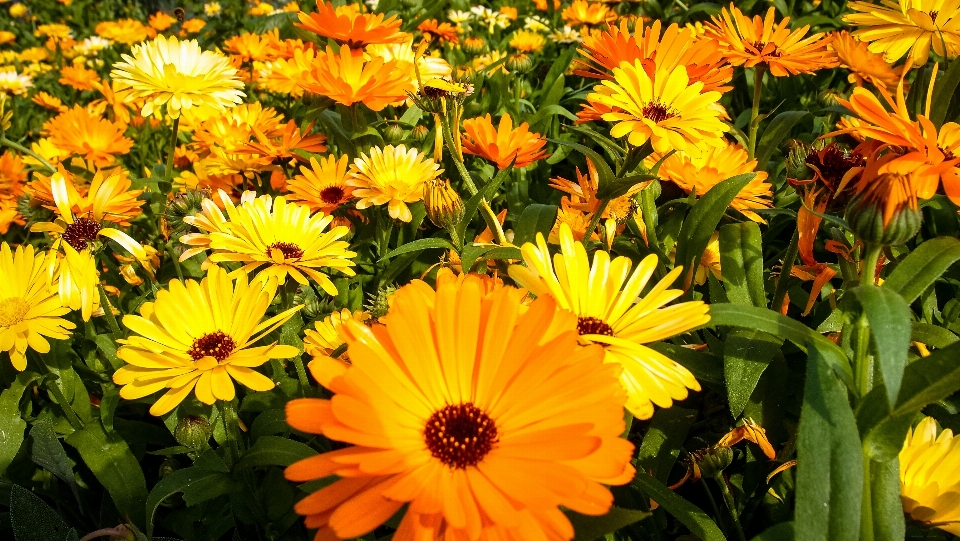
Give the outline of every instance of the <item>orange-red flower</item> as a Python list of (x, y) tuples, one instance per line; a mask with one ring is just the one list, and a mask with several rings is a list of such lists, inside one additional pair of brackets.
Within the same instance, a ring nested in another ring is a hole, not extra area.
[(344, 105), (351, 105), (360, 102), (375, 111), (380, 111), (388, 105), (404, 101), (407, 97), (407, 91), (415, 90), (408, 74), (397, 68), (397, 62), (393, 60), (385, 62), (381, 57), (373, 57), (368, 61), (344, 44), (338, 55), (329, 45), (324, 53), (318, 54), (311, 64), (308, 72), (304, 73), (300, 86), (307, 91), (322, 95)]
[(459, 43), (459, 37), (457, 33), (456, 27), (447, 22), (440, 23), (435, 19), (428, 19), (421, 23), (418, 28), (425, 36), (443, 43), (451, 43), (455, 44)]
[(127, 125), (120, 122), (112, 122), (92, 113), (76, 104), (74, 108), (51, 119), (44, 124), (44, 131), (48, 134), (54, 146), (64, 151), (84, 157), (98, 167), (106, 166), (114, 163), (117, 155), (128, 154), (134, 142), (123, 135)]
[(297, 26), (326, 38), (330, 38), (352, 49), (360, 49), (370, 44), (397, 43), (405, 41), (409, 35), (399, 30), (402, 22), (394, 15), (385, 19), (383, 14), (370, 14), (360, 13), (358, 6), (354, 4), (349, 4), (335, 8), (332, 3), (317, 0), (317, 11), (312, 13), (300, 13)]
[(514, 129), (512, 120), (509, 114), (504, 114), (500, 119), (498, 127), (494, 129), (491, 114), (485, 116), (466, 120), (463, 123), (462, 143), (464, 152), (481, 157), (496, 163), (499, 169), (505, 169), (512, 163), (519, 168), (525, 167), (546, 157), (547, 153), (544, 148), (546, 141), (539, 133), (529, 131), (529, 126), (525, 121)]

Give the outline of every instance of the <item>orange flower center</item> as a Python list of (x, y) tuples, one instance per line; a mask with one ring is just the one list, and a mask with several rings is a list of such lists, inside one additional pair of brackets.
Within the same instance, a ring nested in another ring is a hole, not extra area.
[(675, 112), (659, 102), (654, 101), (647, 104), (643, 107), (642, 112), (643, 116), (655, 123), (659, 123), (673, 117), (677, 116)]
[(577, 328), (579, 335), (600, 335), (613, 336), (614, 334), (612, 327), (600, 319), (593, 317), (580, 317), (578, 319)]
[(472, 403), (468, 402), (457, 405), (449, 405), (437, 411), (428, 419), (424, 431), (426, 445), (432, 456), (451, 468), (462, 469), (478, 464), (491, 450), (494, 444), (499, 441), (497, 428), (492, 418)]
[(62, 239), (79, 252), (87, 247), (88, 243), (94, 241), (97, 237), (102, 227), (96, 221), (81, 217), (75, 220), (74, 223), (68, 225), (62, 235)]
[(343, 189), (338, 186), (332, 186), (323, 189), (320, 193), (320, 198), (324, 203), (331, 204), (339, 203), (343, 198), (345, 194)]
[(274, 249), (279, 250), (283, 255), (285, 259), (298, 259), (302, 257), (304, 252), (297, 244), (284, 242), (276, 242), (268, 247), (267, 254), (269, 257)]
[(207, 356), (213, 357), (220, 363), (229, 356), (236, 349), (236, 344), (232, 337), (221, 331), (216, 332), (207, 334), (195, 340), (188, 352), (194, 360), (199, 360)]

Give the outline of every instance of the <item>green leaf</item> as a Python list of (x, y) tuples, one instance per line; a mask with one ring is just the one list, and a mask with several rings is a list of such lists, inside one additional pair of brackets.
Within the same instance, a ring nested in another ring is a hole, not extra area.
[(724, 213), (737, 195), (754, 177), (755, 173), (747, 173), (729, 178), (715, 185), (701, 197), (684, 220), (677, 241), (675, 264), (685, 269), (683, 284), (684, 291), (692, 286), (698, 263), (711, 237)]
[(76, 531), (65, 522), (56, 511), (40, 498), (28, 490), (15, 484), (10, 486), (10, 519), (14, 534), (15, 541), (59, 541), (77, 537)]
[(656, 479), (662, 483), (666, 483), (669, 475), (680, 453), (690, 428), (697, 417), (697, 410), (682, 408), (678, 406), (665, 409), (659, 409), (654, 413), (637, 454), (637, 469), (644, 472), (648, 472)]
[(922, 293), (955, 262), (960, 259), (960, 240), (948, 237), (939, 237), (924, 242), (902, 260), (885, 280), (882, 287), (897, 292), (910, 304)]
[(917, 360), (908, 365), (904, 371), (903, 378), (895, 409), (892, 414), (896, 416), (920, 411), (926, 405), (946, 398), (960, 389), (960, 364), (956, 361), (960, 353), (960, 341), (934, 352), (930, 355)]
[(438, 249), (455, 250), (455, 248), (447, 239), (436, 237), (426, 238), (413, 241), (400, 246), (387, 254), (379, 260), (382, 261), (403, 254), (422, 251), (428, 249)]
[(960, 340), (953, 332), (938, 326), (919, 322), (912, 322), (911, 327), (911, 341), (917, 342), (937, 348), (943, 348)]
[(646, 346), (660, 353), (677, 362), (689, 370), (698, 380), (716, 384), (724, 384), (723, 362), (721, 358), (702, 351), (697, 351), (677, 345), (661, 342), (647, 344)]
[(727, 335), (724, 346), (724, 373), (730, 410), (733, 417), (738, 418), (742, 413), (762, 374), (782, 345), (782, 340), (768, 333), (750, 329), (735, 329)]
[(728, 299), (733, 303), (763, 307), (767, 306), (763, 275), (763, 255), (760, 228), (755, 222), (750, 221), (742, 223), (728, 224), (719, 229), (719, 242), (723, 283)]
[(911, 332), (911, 312), (907, 304), (900, 295), (893, 291), (870, 284), (863, 284), (848, 291), (851, 296), (857, 299), (868, 322), (875, 353), (891, 407), (895, 404), (906, 364)]
[(37, 379), (38, 375), (32, 372), (20, 372), (9, 388), (5, 389), (0, 394), (0, 474), (4, 473), (19, 451), (24, 438), (24, 431), (27, 425), (21, 416), (19, 404), (24, 392), (29, 385)]
[(76, 431), (64, 440), (76, 449), (81, 457), (99, 481), (109, 493), (118, 511), (136, 525), (141, 526), (145, 523), (145, 503), (147, 496), (146, 482), (139, 463), (124, 440), (115, 433), (107, 434), (98, 422), (89, 422), (82, 430)]
[(522, 255), (519, 248), (513, 247), (496, 247), (485, 254), (487, 259), (502, 260), (517, 259), (521, 259)]
[(237, 465), (237, 470), (257, 466), (277, 466), (286, 467), (302, 459), (315, 455), (316, 451), (305, 444), (290, 439), (274, 436), (264, 436), (257, 439), (254, 445), (244, 453)]
[(556, 205), (531, 204), (526, 207), (514, 228), (514, 244), (520, 246), (527, 242), (534, 242), (537, 233), (548, 234), (555, 223), (558, 210)]
[(649, 517), (651, 513), (637, 510), (612, 507), (607, 514), (600, 516), (588, 516), (569, 511), (565, 513), (575, 529), (574, 541), (592, 541), (603, 538), (607, 535), (615, 532), (629, 525)]
[(614, 172), (602, 157), (598, 153), (591, 149), (582, 145), (565, 140), (553, 139), (546, 139), (556, 144), (569, 147), (579, 151), (592, 161), (597, 170), (598, 176), (598, 195), (606, 190), (616, 179)]
[(751, 541), (794, 541), (795, 536), (794, 533), (795, 527), (793, 522), (784, 522), (769, 528), (760, 534), (754, 537)]
[(938, 129), (944, 124), (951, 102), (956, 95), (956, 90), (960, 82), (960, 58), (952, 61), (943, 76), (935, 83), (933, 95), (931, 102), (930, 115), (930, 119)]
[(496, 192), (502, 184), (509, 176), (509, 171), (511, 171), (516, 160), (516, 155), (511, 163), (510, 167), (500, 170), (491, 181), (487, 183), (479, 189), (477, 193), (470, 197), (464, 204), (464, 214), (463, 218), (456, 228), (458, 236), (464, 244), (467, 244), (465, 237), (467, 227), (475, 215), (483, 199), (492, 200)]
[(783, 139), (787, 137), (795, 125), (810, 113), (806, 111), (784, 111), (772, 119), (764, 131), (757, 146), (757, 152), (756, 156), (757, 162), (756, 170), (761, 171), (765, 170), (767, 163), (779, 146)]
[(285, 411), (282, 409), (269, 409), (259, 414), (254, 421), (250, 430), (250, 437), (254, 440), (264, 436), (271, 436), (277, 434), (288, 432), (290, 428), (286, 421)]
[(603, 199), (613, 199), (624, 195), (637, 185), (646, 182), (656, 179), (656, 175), (646, 174), (639, 174), (631, 176), (616, 179), (606, 186), (602, 193), (599, 189), (596, 196)]
[(795, 532), (797, 541), (856, 541), (859, 537), (860, 508), (863, 488), (863, 464), (856, 422), (848, 401), (847, 390), (827, 362), (818, 344), (811, 342), (808, 353), (805, 387), (797, 438), (797, 474), (796, 487)]
[(228, 493), (236, 487), (229, 475), (219, 472), (205, 471), (195, 467), (191, 467), (172, 472), (161, 479), (150, 492), (146, 502), (147, 537), (152, 537), (155, 513), (164, 500), (179, 492), (183, 492), (184, 500), (188, 506), (200, 503)]
[(641, 490), (664, 509), (668, 513), (673, 516), (703, 541), (726, 541), (726, 539), (714, 521), (698, 507), (676, 494), (661, 482), (639, 470), (632, 484)]
[(899, 461), (896, 457), (883, 463), (874, 461), (871, 462), (870, 472), (871, 493), (874, 539), (880, 541), (899, 541), (905, 538), (905, 522), (901, 498), (900, 475)]
[(31, 449), (31, 460), (53, 474), (69, 486), (82, 509), (83, 503), (79, 494), (79, 489), (73, 471), (73, 463), (68, 457), (53, 428), (51, 419), (47, 417), (42, 417), (34, 424), (30, 431), (30, 436), (33, 441)]

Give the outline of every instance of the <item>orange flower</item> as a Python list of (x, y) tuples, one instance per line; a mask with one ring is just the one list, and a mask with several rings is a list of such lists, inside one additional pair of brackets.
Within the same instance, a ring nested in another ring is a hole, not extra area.
[(832, 33), (832, 40), (830, 46), (837, 55), (841, 66), (851, 71), (848, 81), (862, 87), (865, 82), (869, 82), (879, 88), (895, 88), (900, 80), (900, 76), (884, 59), (883, 55), (869, 51), (868, 44), (860, 41), (844, 30), (843, 32)]
[(499, 8), (499, 13), (505, 15), (508, 19), (512, 20), (516, 20), (518, 16), (518, 12), (517, 8), (510, 6), (503, 6)]
[(243, 104), (229, 109), (220, 115), (195, 123), (193, 118), (187, 117), (187, 124), (181, 128), (193, 132), (194, 147), (203, 154), (211, 152), (213, 148), (218, 147), (232, 153), (240, 152), (253, 140), (254, 134), (259, 132), (266, 139), (281, 137), (284, 126), (282, 116), (272, 107), (264, 108), (260, 101), (248, 104)]
[(124, 227), (131, 226), (130, 221), (140, 215), (144, 201), (138, 199), (144, 190), (130, 190), (132, 183), (126, 172), (118, 168), (97, 170), (89, 186), (77, 185), (77, 178), (61, 169), (60, 173), (64, 175), (66, 190), (63, 208), (52, 203), (46, 207), (62, 215), (64, 209), (69, 208), (73, 215), (80, 217), (89, 216), (95, 213), (101, 215), (101, 220), (113, 223)]
[[(561, 177), (550, 178), (550, 186), (569, 195), (563, 198), (565, 208), (580, 211), (590, 215), (597, 211), (601, 204), (601, 200), (596, 197), (596, 193), (599, 188), (599, 175), (595, 166), (591, 160), (587, 157), (587, 175), (582, 174), (576, 167), (576, 183)], [(625, 194), (614, 199), (610, 200), (601, 217), (603, 219), (612, 219), (621, 223), (631, 216), (634, 211), (632, 197), (651, 183), (646, 182), (637, 184)]]
[[(258, 131), (254, 126), (254, 134), (259, 142), (246, 144), (241, 151), (256, 154), (271, 158), (274, 164), (278, 165), (285, 160), (307, 162), (306, 158), (294, 151), (299, 150), (312, 153), (321, 153), (326, 152), (327, 148), (325, 144), (326, 136), (322, 134), (312, 134), (304, 136), (294, 120), (290, 120), (281, 133), (278, 140), (274, 137), (269, 137)], [(306, 133), (310, 132), (313, 127), (312, 123), (306, 128)]]
[(287, 188), (290, 192), (288, 199), (292, 201), (298, 201), (305, 205), (309, 206), (312, 212), (320, 211), (329, 214), (353, 198), (353, 192), (354, 188), (346, 183), (348, 175), (349, 156), (343, 155), (339, 160), (332, 155), (318, 161), (315, 157), (310, 159), (310, 167), (303, 166), (299, 169), (302, 173), (287, 183)]
[(296, 98), (302, 97), (304, 91), (300, 84), (306, 73), (310, 70), (317, 51), (311, 48), (299, 50), (295, 50), (290, 58), (280, 58), (273, 62), (267, 63), (260, 72), (258, 82), (261, 87), (271, 92), (286, 94)]
[(185, 36), (188, 34), (195, 34), (199, 32), (206, 26), (206, 21), (199, 19), (190, 19), (182, 23), (180, 35)]
[(610, 10), (610, 8), (604, 4), (597, 2), (590, 2), (587, 0), (574, 0), (571, 5), (564, 9), (561, 14), (562, 18), (571, 26), (586, 25), (597, 25), (606, 22), (613, 22), (616, 18), (616, 13)]
[(360, 102), (375, 111), (380, 111), (388, 105), (404, 101), (407, 97), (407, 91), (415, 90), (408, 74), (397, 68), (397, 61), (384, 61), (381, 57), (375, 57), (366, 62), (359, 51), (355, 52), (344, 44), (337, 55), (329, 45), (324, 53), (320, 53), (313, 61), (308, 72), (304, 73), (300, 86), (307, 91), (326, 96), (343, 105), (351, 105)]
[(149, 26), (156, 30), (161, 32), (167, 30), (175, 22), (177, 22), (177, 19), (162, 11), (159, 11), (154, 14), (149, 16), (148, 22)]
[(60, 74), (61, 76), (59, 80), (60, 84), (68, 85), (79, 91), (93, 90), (93, 82), (98, 80), (99, 76), (95, 71), (87, 69), (81, 66), (68, 66), (61, 69)]
[(156, 35), (156, 31), (148, 26), (144, 26), (140, 21), (133, 19), (121, 19), (116, 21), (104, 21), (96, 26), (95, 31), (101, 37), (129, 45), (141, 42)]
[(0, 156), (0, 198), (5, 197), (15, 197), (20, 195), (23, 191), (23, 183), (27, 180), (27, 175), (23, 161), (18, 155), (9, 150), (5, 150)]
[(59, 113), (65, 112), (67, 108), (60, 99), (43, 91), (41, 91), (34, 95), (31, 101), (36, 104), (48, 110)]
[(127, 125), (120, 122), (112, 122), (92, 113), (76, 104), (74, 108), (53, 118), (44, 124), (43, 129), (49, 135), (53, 145), (66, 152), (79, 155), (101, 167), (114, 163), (116, 155), (128, 154), (134, 142), (123, 135)]
[(713, 17), (713, 23), (708, 27), (707, 36), (716, 39), (720, 45), (721, 51), (731, 64), (751, 68), (758, 65), (766, 65), (773, 76), (779, 77), (813, 72), (825, 68), (837, 67), (838, 63), (836, 56), (827, 48), (831, 38), (820, 33), (804, 38), (809, 30), (809, 24), (795, 31), (790, 31), (789, 16), (776, 25), (774, 19), (776, 9), (771, 7), (763, 18), (758, 15), (751, 19), (731, 3), (730, 8), (723, 8), (721, 18)]
[(528, 124), (524, 122), (514, 129), (512, 120), (509, 114), (504, 114), (500, 119), (498, 127), (494, 129), (491, 114), (485, 116), (463, 121), (462, 143), (464, 152), (481, 157), (496, 163), (499, 169), (505, 169), (514, 161), (514, 167), (521, 168), (545, 158), (547, 154), (544, 148), (546, 141), (539, 133), (530, 132)]
[[(133, 89), (117, 90), (122, 84), (115, 81), (111, 82), (106, 80), (92, 82), (92, 86), (102, 94), (102, 99), (95, 100), (90, 103), (90, 107), (101, 114), (109, 109), (108, 117), (112, 117), (116, 121), (128, 124), (131, 122), (130, 106), (126, 100), (129, 95), (133, 93)], [(136, 110), (140, 110), (140, 106), (136, 105)]]
[(298, 14), (300, 22), (297, 26), (326, 38), (330, 38), (352, 49), (360, 49), (370, 44), (404, 42), (409, 35), (400, 31), (401, 21), (394, 15), (384, 19), (384, 14), (361, 14), (357, 5), (351, 4), (334, 8), (333, 4), (317, 0), (317, 12), (307, 14), (303, 13)]
[(275, 28), (272, 32), (268, 32), (262, 35), (253, 33), (247, 33), (235, 36), (229, 39), (224, 42), (224, 48), (231, 56), (240, 60), (245, 63), (256, 61), (267, 61), (276, 59), (276, 46), (280, 43), (279, 30)]
[(457, 33), (456, 27), (446, 22), (440, 23), (435, 19), (428, 19), (421, 23), (418, 28), (426, 37), (437, 40), (441, 43), (451, 43), (455, 44), (459, 43), (459, 37)]

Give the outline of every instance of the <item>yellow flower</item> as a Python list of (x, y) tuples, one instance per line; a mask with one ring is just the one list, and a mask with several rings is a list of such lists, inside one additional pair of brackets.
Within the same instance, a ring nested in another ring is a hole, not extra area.
[(231, 66), (227, 57), (220, 53), (202, 50), (196, 40), (178, 41), (176, 37), (160, 37), (132, 48), (132, 55), (122, 55), (123, 61), (114, 65), (111, 75), (124, 88), (132, 88), (133, 92), (128, 99), (146, 99), (141, 112), (142, 116), (160, 115), (162, 109), (173, 118), (178, 118), (182, 111), (198, 108), (202, 114), (219, 113), (240, 103), (245, 95), (242, 91), (243, 83), (237, 76), (237, 70)]
[(13, 69), (0, 69), (0, 93), (7, 93), (13, 95), (21, 95), (25, 93), (27, 89), (33, 86), (32, 78), (29, 75), (19, 74)]
[(587, 25), (597, 25), (607, 22), (612, 22), (616, 17), (616, 13), (610, 10), (610, 8), (601, 2), (591, 2), (587, 0), (574, 0), (571, 4), (562, 11), (561, 16), (570, 26)]
[(121, 386), (120, 396), (131, 401), (162, 391), (167, 390), (149, 409), (154, 416), (164, 415), (177, 406), (193, 391), (201, 402), (213, 405), (217, 400), (232, 401), (236, 394), (234, 380), (254, 391), (265, 391), (274, 388), (273, 381), (253, 369), (272, 359), (286, 359), (300, 354), (294, 346), (273, 344), (257, 347), (251, 346), (287, 320), (301, 307), (296, 307), (261, 322), (276, 292), (277, 283), (274, 279), (249, 283), (245, 274), (240, 273), (235, 282), (222, 270), (214, 265), (201, 282), (172, 280), (168, 289), (158, 292), (156, 301), (142, 304), (138, 315), (124, 315), (123, 324), (135, 334), (117, 341), (122, 345), (117, 351), (117, 357), (129, 364), (114, 372), (113, 382)]
[(67, 111), (67, 107), (63, 105), (62, 100), (43, 91), (40, 91), (35, 94), (31, 100), (34, 103), (50, 111), (58, 113), (62, 113)]
[(604, 345), (606, 363), (616, 363), (622, 366), (621, 382), (627, 391), (627, 409), (640, 419), (651, 418), (655, 406), (670, 407), (673, 401), (687, 398), (687, 389), (700, 390), (699, 384), (688, 369), (643, 344), (664, 340), (703, 325), (709, 321), (708, 306), (699, 300), (663, 307), (683, 294), (681, 290), (667, 289), (683, 270), (678, 266), (661, 280), (643, 297), (639, 296), (647, 285), (657, 265), (657, 256), (648, 255), (631, 274), (632, 261), (624, 255), (611, 260), (609, 254), (602, 250), (595, 252), (592, 267), (583, 244), (575, 241), (569, 227), (562, 223), (560, 230), (561, 255), (552, 256), (542, 234), (538, 234), (536, 244), (527, 243), (520, 247), (526, 266), (513, 265), (509, 269), (509, 276), (536, 296), (550, 296), (556, 299), (559, 307), (573, 312), (578, 318), (577, 328), (583, 342)]
[(302, 173), (287, 183), (287, 187), (290, 192), (288, 199), (301, 202), (309, 206), (312, 211), (331, 212), (353, 198), (353, 187), (347, 185), (349, 158), (346, 154), (337, 159), (332, 155), (319, 161), (315, 158), (310, 158), (310, 168), (302, 165), (300, 169)]
[(841, 66), (851, 71), (848, 81), (862, 87), (865, 82), (869, 82), (880, 89), (895, 88), (900, 81), (900, 77), (881, 55), (870, 52), (867, 44), (855, 38), (845, 31), (834, 34), (830, 45), (837, 55)]
[(860, 27), (852, 34), (862, 41), (869, 42), (869, 51), (883, 54), (886, 61), (892, 64), (907, 54), (913, 66), (926, 64), (931, 47), (939, 55), (951, 58), (960, 55), (960, 10), (955, 0), (882, 0), (880, 5), (859, 1), (849, 2), (848, 7), (857, 13), (843, 15), (843, 21)]
[[(329, 356), (336, 350), (346, 343), (347, 330), (345, 323), (351, 320), (363, 323), (367, 322), (370, 318), (369, 314), (361, 310), (353, 312), (345, 308), (338, 312), (334, 312), (321, 321), (316, 321), (314, 325), (315, 329), (305, 329), (304, 348), (306, 353), (314, 357)], [(337, 358), (347, 359), (346, 352)]]
[(123, 19), (115, 21), (104, 21), (96, 26), (95, 31), (99, 36), (112, 41), (115, 41), (129, 45), (143, 41), (155, 35), (155, 30), (134, 19)]
[(7, 31), (0, 31), (0, 45), (14, 42), (16, 39), (16, 35), (11, 32)]
[(203, 9), (204, 7), (204, 14), (207, 16), (215, 16), (220, 14), (221, 10), (221, 6), (219, 2), (209, 2), (204, 4)]
[(520, 52), (528, 53), (541, 51), (546, 41), (544, 37), (536, 32), (524, 30), (520, 30), (515, 33), (509, 44), (511, 47)]
[(719, 118), (721, 110), (714, 106), (721, 95), (718, 91), (702, 91), (704, 84), (700, 82), (690, 83), (685, 66), (677, 66), (670, 71), (658, 70), (652, 79), (648, 76), (639, 59), (634, 64), (624, 63), (613, 71), (613, 80), (602, 81), (587, 98), (590, 103), (608, 107), (613, 109), (602, 114), (603, 120), (612, 122), (611, 135), (616, 138), (627, 136), (631, 145), (640, 146), (650, 140), (654, 150), (665, 153), (673, 149), (684, 150), (690, 147), (719, 146), (723, 144), (722, 135), (728, 128)]
[[(406, 73), (414, 91), (419, 91), (419, 83), (415, 69), (419, 70), (420, 78), (424, 81), (447, 78), (452, 74), (452, 67), (443, 58), (424, 54), (417, 56), (411, 37), (405, 41), (397, 43), (369, 45), (364, 51), (368, 57), (373, 58), (380, 57), (385, 62), (395, 61), (394, 70)], [(416, 60), (416, 68), (413, 66)]]
[(951, 429), (943, 430), (938, 437), (936, 420), (926, 416), (915, 429), (909, 431), (899, 456), (901, 496), (904, 511), (916, 520), (941, 529), (955, 535), (960, 535), (960, 503), (955, 496), (960, 490), (957, 478), (953, 473), (960, 455), (960, 438), (955, 438)]
[(422, 200), (424, 184), (440, 175), (443, 171), (438, 164), (413, 148), (408, 149), (403, 145), (395, 146), (389, 145), (383, 148), (372, 147), (369, 154), (363, 154), (357, 158), (351, 168), (351, 175), (346, 184), (355, 187), (353, 194), (358, 200), (356, 206), (361, 210), (371, 206), (387, 204), (390, 216), (405, 222), (412, 221), (412, 214), (406, 204)]
[[(285, 282), (288, 274), (301, 284), (307, 285), (310, 278), (330, 295), (337, 295), (337, 289), (327, 276), (317, 269), (326, 268), (338, 270), (349, 276), (353, 275), (351, 258), (357, 254), (347, 250), (349, 243), (337, 240), (349, 234), (348, 227), (339, 226), (326, 231), (334, 217), (320, 213), (310, 215), (310, 207), (287, 202), (283, 196), (274, 199), (267, 195), (245, 201), (236, 207), (224, 192), (220, 196), (227, 212), (228, 219), (210, 202), (204, 201), (204, 210), (214, 216), (215, 228), (207, 229), (210, 218), (186, 217), (184, 221), (205, 231), (209, 245), (214, 251), (208, 260), (213, 263), (239, 262), (244, 266), (235, 274), (248, 274), (266, 265), (256, 278), (261, 281), (275, 278), (281, 283)], [(186, 244), (196, 244), (198, 235), (188, 236), (180, 240)], [(181, 261), (191, 256), (196, 252), (185, 252)]]
[(20, 245), (12, 252), (10, 245), (5, 242), (0, 245), (0, 350), (7, 352), (15, 369), (22, 372), (26, 367), (26, 352), (28, 348), (46, 354), (51, 348), (46, 338), (67, 339), (76, 325), (60, 317), (70, 311), (63, 305), (57, 295), (57, 285), (48, 269), (50, 261), (45, 253), (36, 253), (32, 245)]
[(72, 36), (72, 32), (70, 28), (63, 24), (44, 24), (37, 26), (34, 35), (39, 36), (59, 38), (69, 38)]

